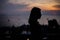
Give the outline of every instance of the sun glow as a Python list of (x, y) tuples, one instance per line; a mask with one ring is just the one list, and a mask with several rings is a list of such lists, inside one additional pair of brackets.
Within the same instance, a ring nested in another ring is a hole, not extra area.
[(43, 10), (60, 10), (60, 9), (56, 8), (53, 7), (54, 4), (43, 4), (35, 3), (33, 4), (33, 3), (28, 6), (30, 8), (34, 7), (38, 7), (42, 9)]

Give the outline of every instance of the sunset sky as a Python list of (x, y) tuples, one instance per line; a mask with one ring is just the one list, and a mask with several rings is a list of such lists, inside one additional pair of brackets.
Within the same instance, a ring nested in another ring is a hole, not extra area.
[(60, 0), (9, 0), (9, 3), (15, 4), (26, 5), (27, 5), (27, 8), (31, 8), (35, 6), (41, 8), (43, 10), (60, 10)]
[[(0, 0), (0, 19), (2, 19), (0, 21), (2, 24), (7, 25), (7, 24), (11, 24), (11, 25), (14, 24), (14, 25), (20, 25), (22, 23), (24, 24), (24, 23), (28, 23), (28, 18), (31, 10), (33, 7), (39, 7), (43, 11), (41, 13), (43, 16), (41, 20), (41, 23), (43, 23), (43, 24), (45, 23), (46, 24), (48, 23), (47, 18), (52, 19), (54, 18), (57, 19), (60, 25), (60, 16), (57, 15), (60, 15), (60, 0)], [(7, 20), (10, 19), (10, 23), (8, 23), (8, 21)], [(47, 16), (44, 15), (47, 15)], [(51, 15), (49, 16), (49, 15)], [(7, 24), (6, 23), (7, 22)], [(51, 16), (51, 17), (50, 17)], [(45, 17), (46, 17), (46, 18)], [(6, 20), (5, 20), (6, 19)], [(42, 20), (43, 20), (43, 21)], [(3, 22), (3, 23), (2, 22)], [(5, 23), (5, 24), (4, 23)]]
[(5, 6), (5, 11), (9, 9), (9, 11), (13, 10), (18, 11), (28, 11), (33, 7), (38, 7), (42, 9), (43, 10), (60, 10), (60, 0), (0, 0), (0, 2), (3, 6), (4, 8)]

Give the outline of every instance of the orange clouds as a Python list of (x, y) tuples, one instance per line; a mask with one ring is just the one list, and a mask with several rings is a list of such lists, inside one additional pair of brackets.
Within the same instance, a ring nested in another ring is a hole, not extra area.
[(34, 7), (38, 7), (42, 9), (43, 10), (60, 10), (59, 8), (53, 7), (55, 5), (51, 4), (43, 4), (35, 3), (33, 4), (34, 3), (30, 4), (29, 5), (28, 7), (30, 8)]
[(23, 10), (27, 10), (27, 11), (31, 9), (33, 7), (38, 7), (42, 9), (43, 10), (60, 10), (59, 8), (54, 7), (52, 7), (58, 3), (60, 3), (59, 0), (58, 1), (56, 0), (9, 0), (9, 3), (18, 4), (30, 4), (27, 6), (28, 7)]

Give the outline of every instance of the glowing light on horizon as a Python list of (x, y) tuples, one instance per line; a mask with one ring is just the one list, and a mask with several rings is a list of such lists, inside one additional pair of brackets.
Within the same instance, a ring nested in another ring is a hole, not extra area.
[(29, 4), (28, 7), (31, 8), (35, 6), (36, 7), (38, 7), (42, 9), (43, 10), (60, 10), (60, 9), (52, 7), (54, 6), (52, 5), (59, 4), (53, 1), (55, 0), (9, 0), (10, 3), (17, 4)]

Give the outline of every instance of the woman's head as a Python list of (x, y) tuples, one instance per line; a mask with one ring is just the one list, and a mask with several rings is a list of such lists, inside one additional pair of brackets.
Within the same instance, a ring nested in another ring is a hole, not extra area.
[(33, 8), (32, 8), (30, 16), (31, 17), (34, 19), (39, 19), (41, 16), (41, 9), (36, 7), (35, 7)]
[(37, 21), (40, 17), (41, 19), (41, 9), (36, 7), (33, 7), (31, 11), (31, 13), (29, 19), (29, 23)]

